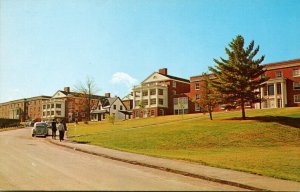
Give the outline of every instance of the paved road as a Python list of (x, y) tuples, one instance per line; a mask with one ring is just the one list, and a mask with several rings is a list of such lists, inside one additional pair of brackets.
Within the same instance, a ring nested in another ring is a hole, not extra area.
[(45, 138), (31, 138), (30, 133), (30, 128), (25, 128), (16, 130), (0, 132), (0, 190), (95, 190), (242, 190), (238, 188), (198, 179), (183, 176), (158, 170), (112, 160), (88, 154), (57, 146), (47, 142)]

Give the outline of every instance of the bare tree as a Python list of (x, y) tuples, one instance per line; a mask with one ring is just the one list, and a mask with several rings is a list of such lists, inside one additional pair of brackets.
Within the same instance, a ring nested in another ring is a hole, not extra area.
[(76, 85), (75, 86), (75, 92), (77, 92), (83, 100), (83, 110), (87, 115), (87, 116), (86, 120), (89, 121), (90, 119), (90, 115), (92, 104), (92, 100), (95, 96), (95, 94), (99, 91), (96, 86), (94, 79), (88, 76), (87, 76), (86, 80), (84, 83), (80, 82)]

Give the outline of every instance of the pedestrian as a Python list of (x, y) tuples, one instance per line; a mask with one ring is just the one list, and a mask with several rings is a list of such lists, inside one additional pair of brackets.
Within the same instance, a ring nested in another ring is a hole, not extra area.
[(65, 131), (65, 134), (67, 138), (67, 133), (68, 129), (67, 131), (66, 119), (64, 119), (63, 122), (64, 127)]
[(57, 132), (56, 122), (57, 121), (53, 120), (52, 125), (52, 139), (56, 139), (56, 130)]
[(59, 131), (59, 137), (60, 141), (64, 140), (64, 134), (65, 130), (64, 125), (60, 122), (62, 121), (59, 121), (57, 127)]

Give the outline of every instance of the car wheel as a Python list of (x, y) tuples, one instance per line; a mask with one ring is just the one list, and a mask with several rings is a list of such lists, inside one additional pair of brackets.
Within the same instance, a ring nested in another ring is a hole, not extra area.
[(32, 134), (32, 138), (33, 137), (36, 135)]

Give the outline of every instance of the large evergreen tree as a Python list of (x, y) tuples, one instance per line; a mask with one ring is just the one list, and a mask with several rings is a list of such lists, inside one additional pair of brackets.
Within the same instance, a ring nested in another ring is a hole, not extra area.
[(233, 103), (235, 102), (239, 104), (242, 110), (242, 119), (246, 119), (245, 112), (245, 102), (249, 101), (253, 101), (256, 99), (258, 92), (255, 91), (261, 86), (261, 84), (267, 80), (266, 76), (262, 76), (264, 73), (263, 66), (259, 65), (264, 61), (264, 55), (257, 59), (253, 59), (259, 51), (259, 45), (254, 50), (254, 41), (251, 41), (249, 45), (244, 50), (244, 38), (240, 35), (239, 35), (229, 43), (229, 48), (225, 48), (226, 54), (228, 55), (228, 59), (223, 59), (221, 56), (220, 60), (214, 59), (215, 64), (216, 63), (215, 67), (209, 67), (209, 69), (217, 79), (213, 83), (213, 87), (215, 87), (223, 96), (225, 103)]

